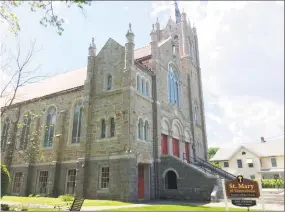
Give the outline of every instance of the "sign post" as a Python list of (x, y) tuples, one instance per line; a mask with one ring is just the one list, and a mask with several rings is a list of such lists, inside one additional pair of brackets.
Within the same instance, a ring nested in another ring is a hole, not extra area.
[(225, 179), (222, 179), (222, 183), (223, 193), (225, 205), (225, 211), (228, 212), (229, 212), (228, 203), (227, 195), (226, 194)]
[(265, 212), (265, 207), (264, 198), (262, 190), (262, 182), (260, 178), (258, 181), (260, 193), (262, 207), (262, 211)]
[[(225, 183), (226, 196), (231, 199), (232, 199), (232, 204), (241, 207), (247, 207), (249, 212), (249, 207), (255, 206), (256, 204), (256, 200), (252, 200), (260, 197), (260, 185), (258, 182), (251, 180), (243, 178), (243, 176), (242, 175), (238, 175), (235, 179)], [(264, 212), (264, 208), (263, 206), (263, 210)]]

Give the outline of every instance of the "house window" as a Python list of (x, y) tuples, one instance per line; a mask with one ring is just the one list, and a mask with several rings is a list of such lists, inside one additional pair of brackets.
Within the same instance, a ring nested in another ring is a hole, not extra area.
[(250, 179), (253, 180), (255, 179), (255, 175), (250, 175)]
[(277, 163), (276, 158), (271, 158), (271, 166), (273, 167), (277, 167)]
[(111, 90), (112, 86), (112, 77), (113, 76), (109, 75), (107, 77), (107, 90)]
[(262, 159), (260, 159), (260, 166), (263, 167)]
[(23, 122), (23, 126), (20, 140), (20, 148), (21, 150), (25, 150), (27, 147), (28, 141), (30, 134), (31, 117), (31, 116), (28, 112), (28, 114), (24, 116)]
[(243, 155), (245, 155), (247, 153), (243, 151), (242, 154)]
[(229, 167), (229, 162), (225, 161), (227, 162), (224, 162), (224, 167), (227, 168)]
[(140, 91), (141, 87), (141, 78), (138, 74), (137, 76), (137, 91)]
[(101, 180), (100, 184), (100, 188), (103, 189), (107, 189), (109, 185), (109, 167), (102, 167), (101, 170), (101, 176), (100, 180)]
[(102, 121), (101, 119), (101, 138), (105, 138), (106, 136), (106, 123), (104, 118)]
[(8, 131), (10, 126), (10, 122), (9, 118), (6, 118), (4, 122), (2, 130), (1, 143), (1, 147), (3, 152), (4, 152), (7, 144), (8, 138)]
[(47, 112), (45, 128), (44, 146), (45, 147), (51, 147), (53, 143), (54, 134), (55, 132), (56, 114), (56, 108), (54, 107), (50, 107)]
[(253, 168), (254, 167), (253, 163), (253, 159), (247, 159), (247, 163), (249, 168)]
[(238, 168), (242, 168), (243, 167), (242, 164), (242, 160), (238, 159), (237, 162), (237, 164)]
[(149, 96), (150, 96), (150, 86), (148, 80), (146, 83), (146, 95)]
[(14, 176), (13, 186), (12, 193), (15, 194), (19, 194), (21, 189), (22, 179), (23, 173), (21, 172), (16, 172)]
[(168, 91), (169, 103), (174, 104), (180, 105), (179, 104), (179, 80), (177, 70), (171, 65), (169, 65), (168, 76)]
[(48, 171), (41, 171), (39, 172), (38, 185), (38, 193), (41, 194), (46, 194), (47, 192), (48, 175)]
[(138, 138), (142, 140), (143, 140), (143, 127), (144, 129), (143, 124), (143, 120), (141, 119), (139, 119), (138, 128)]
[(175, 172), (171, 170), (167, 172), (165, 176), (165, 189), (177, 189), (177, 176)]
[(67, 174), (66, 189), (66, 194), (74, 194), (75, 192), (76, 175), (76, 169), (70, 169), (72, 170), (68, 170)]
[(144, 138), (147, 142), (149, 139), (149, 126), (148, 121), (145, 121), (144, 130)]
[(72, 143), (80, 143), (81, 129), (82, 122), (83, 110), (83, 102), (81, 101), (79, 101), (76, 105), (74, 109), (73, 120), (72, 138)]
[(115, 135), (115, 121), (113, 116), (110, 120), (110, 137), (114, 137)]

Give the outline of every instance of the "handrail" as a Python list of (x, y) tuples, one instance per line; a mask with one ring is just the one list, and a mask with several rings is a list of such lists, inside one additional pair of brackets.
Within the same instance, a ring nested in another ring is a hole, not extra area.
[(224, 170), (220, 168), (215, 166), (207, 161), (204, 160), (196, 156), (197, 159), (201, 161), (203, 162), (201, 163), (205, 163), (209, 165), (210, 165), (210, 167), (214, 169), (222, 172), (225, 173), (225, 174), (230, 176), (231, 177), (235, 178), (236, 176), (228, 172), (227, 172)]
[[(195, 161), (193, 162), (198, 162), (198, 164), (200, 164), (200, 166), (199, 167), (203, 169), (203, 170), (212, 174), (224, 175), (226, 177), (233, 178), (237, 177), (236, 176), (219, 168), (208, 162), (196, 156), (195, 158), (190, 156), (189, 155), (189, 159), (193, 159)], [(186, 157), (186, 153), (183, 153), (183, 160), (187, 159)], [(206, 164), (209, 166), (206, 166), (204, 164)], [(204, 165), (203, 167), (201, 164), (203, 164)], [(208, 169), (205, 168), (207, 167)], [(195, 164), (197, 165), (197, 163)], [(198, 158), (198, 161), (197, 160)]]

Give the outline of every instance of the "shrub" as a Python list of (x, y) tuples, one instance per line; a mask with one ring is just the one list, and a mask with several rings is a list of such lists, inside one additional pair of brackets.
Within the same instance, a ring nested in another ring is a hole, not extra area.
[(36, 198), (41, 197), (41, 196), (42, 195), (39, 194), (35, 195)]
[(67, 195), (63, 195), (59, 196), (60, 199), (65, 202), (73, 201), (74, 200), (74, 196), (70, 194), (65, 194)]
[(29, 208), (26, 206), (22, 205), (20, 208), (20, 211), (28, 211)]
[(9, 194), (8, 193), (8, 189), (10, 182), (10, 175), (8, 170), (5, 165), (1, 165), (1, 198), (5, 195)]
[(9, 205), (7, 204), (1, 204), (1, 211), (9, 211), (10, 209)]
[(33, 194), (31, 194), (27, 197), (34, 197), (36, 195)]
[(281, 179), (262, 179), (262, 188), (284, 188), (284, 181)]

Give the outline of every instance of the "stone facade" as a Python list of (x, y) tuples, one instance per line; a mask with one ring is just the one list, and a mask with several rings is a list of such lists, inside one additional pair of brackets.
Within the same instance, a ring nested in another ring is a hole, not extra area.
[[(151, 39), (150, 45), (139, 50), (135, 50), (134, 34), (130, 26), (126, 36), (127, 41), (124, 47), (110, 38), (98, 54), (94, 43), (90, 44), (88, 62), (85, 81), (81, 85), (37, 98), (20, 102), (11, 106), (2, 119), (2, 125), (7, 117), (10, 121), (9, 135), (6, 140), (6, 148), (2, 150), (1, 159), (7, 164), (13, 179), (10, 190), (11, 194), (22, 195), (37, 194), (57, 196), (67, 193), (71, 193), (88, 198), (115, 199), (133, 201), (139, 199), (157, 199), (161, 198), (178, 199), (209, 200), (213, 188), (217, 183), (216, 178), (206, 174), (198, 168), (192, 165), (196, 157), (207, 160), (207, 143), (204, 113), (197, 33), (186, 20), (186, 13), (181, 13), (182, 22), (176, 25), (170, 18), (165, 29), (160, 29), (159, 23), (155, 24), (150, 35)], [(52, 145), (47, 148), (43, 148), (47, 119), (47, 111), (53, 105), (56, 110), (56, 121)], [(32, 115), (29, 143), (27, 149), (21, 150), (20, 143), (24, 128), (19, 125), (28, 110)], [(178, 104), (169, 104), (169, 87), (168, 74), (170, 66), (174, 68), (178, 77), (177, 92)], [(79, 101), (83, 101), (83, 115), (80, 121), (80, 142), (73, 142), (73, 136), (75, 113), (75, 107)], [(172, 171), (176, 173), (176, 189), (170, 189), (165, 187), (167, 175), (167, 171)], [(162, 135), (167, 136), (167, 154), (162, 153)], [(179, 157), (173, 156), (174, 147), (173, 139), (178, 139)], [(189, 152), (190, 161), (185, 158), (186, 152)], [(21, 179), (17, 179), (17, 173), (22, 173)], [(77, 172), (73, 177), (73, 170)]]

